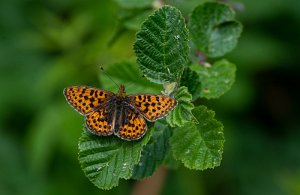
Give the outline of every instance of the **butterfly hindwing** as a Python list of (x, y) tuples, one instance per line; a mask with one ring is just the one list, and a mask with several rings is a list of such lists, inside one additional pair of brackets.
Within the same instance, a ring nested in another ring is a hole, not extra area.
[(114, 111), (107, 108), (101, 108), (103, 109), (98, 109), (95, 111), (86, 116), (86, 127), (94, 134), (106, 136), (112, 134), (114, 130)]
[(145, 119), (141, 116), (137, 110), (133, 110), (133, 108), (127, 107), (126, 107), (121, 115), (118, 116), (122, 118), (117, 119), (115, 119), (119, 121), (118, 128), (115, 132), (116, 135), (122, 139), (129, 140), (135, 140), (139, 139), (144, 136), (147, 130), (147, 125)]
[(131, 101), (132, 106), (136, 107), (146, 119), (150, 121), (154, 121), (161, 118), (165, 116), (172, 110), (176, 107), (177, 103), (178, 102), (174, 99), (168, 96), (162, 95), (154, 95), (138, 94), (136, 95), (129, 95), (129, 97)]
[(64, 94), (67, 100), (72, 107), (80, 113), (84, 115), (85, 115), (93, 111), (97, 108), (105, 104), (108, 100), (108, 99), (114, 94), (108, 91), (102, 90), (95, 88), (84, 86), (71, 86), (73, 87), (68, 87), (64, 89)]

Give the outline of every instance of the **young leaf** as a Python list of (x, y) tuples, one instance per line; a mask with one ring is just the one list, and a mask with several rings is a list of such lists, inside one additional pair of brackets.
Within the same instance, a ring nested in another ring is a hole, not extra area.
[(192, 13), (189, 24), (189, 28), (191, 35), (193, 43), (196, 47), (198, 51), (203, 52), (210, 57), (219, 57), (230, 51), (235, 48), (238, 39), (242, 31), (242, 26), (239, 22), (234, 20), (235, 13), (230, 7), (224, 4), (212, 2), (209, 2), (202, 4), (195, 8)]
[(193, 118), (191, 111), (194, 107), (195, 106), (191, 103), (192, 97), (192, 96), (188, 91), (187, 87), (183, 86), (179, 88), (175, 96), (176, 101), (177, 99), (178, 104), (172, 112), (166, 117), (166, 121), (168, 122), (171, 127), (179, 126), (183, 126), (184, 124), (185, 123), (189, 121)]
[(163, 90), (160, 92), (164, 95), (171, 96), (177, 88), (177, 82), (165, 82), (163, 85)]
[(214, 63), (212, 66), (194, 65), (190, 66), (192, 70), (196, 71), (198, 73), (201, 84), (200, 96), (209, 99), (213, 98), (217, 98), (219, 97), (229, 90), (234, 82), (236, 69), (235, 65), (223, 59)]
[(171, 130), (168, 126), (168, 125), (158, 121), (158, 122), (155, 123), (154, 129), (150, 139), (147, 145), (143, 147), (142, 153), (141, 155), (140, 162), (136, 165), (135, 165), (132, 177), (134, 179), (143, 179), (152, 175), (156, 170), (163, 162), (168, 148), (169, 148), (169, 138), (171, 135)]
[[(113, 64), (106, 67), (104, 69), (105, 73), (102, 72), (100, 72), (99, 77), (104, 89), (109, 90), (115, 92), (118, 90), (118, 86), (116, 86), (114, 82), (115, 82), (119, 85), (124, 84), (126, 88), (126, 92), (128, 92), (128, 94), (139, 93), (147, 93), (156, 94), (160, 93), (161, 87), (161, 85), (155, 84), (142, 77), (142, 74), (136, 65), (135, 61), (131, 61), (127, 60), (128, 61), (125, 61)], [(104, 73), (108, 74), (111, 78), (111, 79), (106, 75)]]
[(136, 42), (134, 44), (134, 49), (137, 56), (137, 61), (141, 70), (146, 77), (153, 82), (160, 83), (164, 83), (165, 81), (178, 82), (185, 66), (188, 61), (188, 53), (189, 49), (187, 41), (188, 35), (184, 19), (181, 14), (180, 11), (173, 7), (167, 6), (163, 6), (147, 19), (143, 24), (140, 31), (137, 34)]
[(185, 68), (181, 78), (181, 83), (180, 81), (181, 86), (186, 86), (188, 89), (189, 93), (191, 93), (193, 97), (193, 100), (197, 99), (200, 95), (201, 85), (199, 79), (199, 75), (194, 71), (189, 68), (191, 67), (186, 67), (188, 68)]
[(222, 157), (224, 140), (223, 129), (223, 125), (218, 121), (214, 118), (215, 113), (204, 106), (200, 106), (195, 108), (192, 112), (199, 122), (198, 124), (191, 122), (186, 123), (183, 127), (178, 127), (174, 129), (173, 134), (170, 140), (170, 143), (176, 159), (182, 161), (187, 168), (192, 169), (203, 170), (209, 168), (213, 168), (220, 165)]
[(117, 186), (120, 178), (128, 179), (131, 177), (134, 166), (139, 162), (142, 147), (148, 142), (150, 135), (149, 131), (142, 140), (136, 141), (125, 141), (113, 136), (105, 137), (101, 137), (94, 135), (90, 133), (85, 129), (79, 141), (79, 161), (84, 172), (89, 179), (93, 184), (99, 188), (104, 189), (110, 189), (115, 186)]

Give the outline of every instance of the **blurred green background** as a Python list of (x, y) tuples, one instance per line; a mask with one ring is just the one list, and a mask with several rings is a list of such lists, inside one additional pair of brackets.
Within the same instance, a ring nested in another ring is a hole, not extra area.
[[(40, 1), (36, 0), (11, 0), (0, 2), (0, 177), (0, 194), (130, 194), (134, 181), (120, 181), (120, 185), (110, 191), (102, 191), (93, 186), (84, 175), (77, 160), (77, 144), (82, 130), (83, 118), (69, 107), (62, 94), (63, 88), (70, 85), (82, 84), (105, 88), (105, 83), (100, 83), (98, 77), (103, 75), (99, 70), (99, 64), (105, 66), (134, 56), (132, 47), (135, 32), (131, 31), (121, 35), (112, 47), (106, 47), (116, 30), (118, 7), (113, 1), (53, 0)], [(169, 171), (161, 194), (270, 194), (275, 195), (288, 194), (300, 194), (300, 134), (299, 99), (300, 79), (299, 75), (300, 29), (300, 0), (269, 0), (261, 1), (243, 0), (244, 10), (237, 13), (239, 20), (244, 24), (244, 31), (236, 49), (226, 57), (238, 67), (236, 82), (230, 92), (216, 100), (204, 101), (208, 107), (216, 111), (216, 118), (224, 123), (226, 142), (221, 166), (212, 170), (200, 171), (193, 171), (181, 168), (177, 171)]]

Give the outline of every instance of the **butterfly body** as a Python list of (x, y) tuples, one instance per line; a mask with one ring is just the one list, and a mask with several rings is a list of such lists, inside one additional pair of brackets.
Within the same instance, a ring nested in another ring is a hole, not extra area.
[(122, 139), (129, 140), (137, 140), (144, 136), (147, 130), (147, 124), (145, 119), (152, 122), (164, 117), (177, 105), (176, 100), (168, 96), (162, 95), (141, 94), (131, 95), (126, 95), (125, 89), (124, 85), (120, 85), (118, 93), (113, 93), (108, 91), (86, 86), (74, 86), (65, 88), (64, 94), (68, 102), (76, 111), (85, 116), (86, 120), (85, 121), (87, 129), (94, 134), (102, 136), (108, 136), (114, 134)]

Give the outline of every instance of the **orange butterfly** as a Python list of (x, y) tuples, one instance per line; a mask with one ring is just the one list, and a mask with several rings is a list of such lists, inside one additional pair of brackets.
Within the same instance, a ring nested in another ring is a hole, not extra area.
[(113, 133), (122, 139), (129, 140), (137, 140), (143, 137), (147, 130), (147, 125), (145, 119), (152, 122), (164, 117), (177, 106), (177, 101), (169, 96), (161, 95), (138, 94), (134, 95), (126, 95), (125, 89), (125, 85), (120, 85), (119, 90), (117, 94), (112, 93), (112, 92), (91, 87), (83, 86), (75, 86), (64, 88), (64, 94), (66, 99), (73, 108), (81, 114), (85, 116), (87, 129), (92, 133), (97, 135), (106, 136), (113, 134)]

